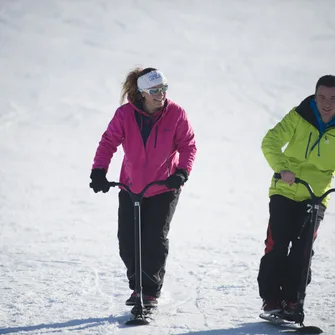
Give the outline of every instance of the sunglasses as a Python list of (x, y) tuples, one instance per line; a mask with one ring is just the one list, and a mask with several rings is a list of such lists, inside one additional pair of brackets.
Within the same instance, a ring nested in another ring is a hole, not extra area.
[(143, 89), (141, 91), (145, 92), (151, 95), (155, 95), (159, 94), (164, 93), (168, 90), (168, 85), (165, 85), (159, 88), (155, 88)]

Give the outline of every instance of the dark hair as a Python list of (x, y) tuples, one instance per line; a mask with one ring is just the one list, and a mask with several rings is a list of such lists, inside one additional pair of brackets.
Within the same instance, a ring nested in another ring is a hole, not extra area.
[(333, 75), (325, 75), (321, 77), (320, 77), (316, 84), (315, 92), (319, 87), (320, 86), (324, 86), (330, 88), (331, 88), (335, 87), (335, 76)]
[(137, 79), (143, 75), (144, 75), (152, 71), (156, 70), (155, 68), (151, 68), (151, 67), (143, 69), (143, 68), (138, 67), (133, 70), (129, 72), (124, 83), (122, 87), (120, 103), (122, 104), (125, 100), (126, 97), (135, 105), (141, 102), (142, 100), (142, 96), (140, 92), (138, 90), (137, 83)]

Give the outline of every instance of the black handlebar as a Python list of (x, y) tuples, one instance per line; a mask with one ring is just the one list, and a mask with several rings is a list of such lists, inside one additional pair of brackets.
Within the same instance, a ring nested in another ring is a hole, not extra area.
[[(166, 181), (164, 180), (157, 180), (159, 181), (154, 181), (146, 185), (141, 192), (136, 195), (143, 196), (145, 193), (151, 186), (156, 185), (166, 185)], [(136, 194), (132, 192), (128, 185), (122, 183), (116, 182), (109, 182), (109, 186), (111, 187), (115, 187), (119, 186), (123, 188), (130, 194), (134, 195)]]
[[(293, 181), (297, 184), (301, 184), (305, 186), (309, 193), (314, 203), (321, 203), (325, 197), (327, 197), (330, 193), (335, 192), (335, 188), (330, 189), (320, 196), (316, 196), (313, 191), (309, 184), (305, 181), (299, 178), (295, 178), (295, 181)], [(274, 175), (273, 177), (278, 180), (281, 179), (281, 174), (279, 173), (274, 173)]]
[[(299, 183), (304, 185), (308, 190), (311, 195), (315, 195), (314, 194), (309, 184), (305, 181), (301, 179), (296, 177), (294, 182), (297, 184), (299, 184)], [(275, 173), (274, 176), (275, 179), (281, 179), (281, 174), (279, 173)]]

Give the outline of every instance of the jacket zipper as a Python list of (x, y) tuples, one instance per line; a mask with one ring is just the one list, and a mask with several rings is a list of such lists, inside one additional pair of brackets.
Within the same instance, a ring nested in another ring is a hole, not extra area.
[(313, 132), (310, 132), (307, 146), (306, 148), (305, 157), (307, 160), (309, 146), (310, 144), (312, 133)]

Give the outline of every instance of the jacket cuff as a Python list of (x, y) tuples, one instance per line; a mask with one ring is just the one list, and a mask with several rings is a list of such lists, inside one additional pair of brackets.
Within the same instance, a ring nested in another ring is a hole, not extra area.
[(185, 182), (187, 181), (189, 176), (188, 172), (184, 169), (179, 169), (177, 168), (175, 172), (175, 174), (179, 174), (183, 176), (185, 178)]
[(105, 177), (107, 173), (105, 169), (101, 168), (95, 168), (91, 170), (90, 178), (92, 179), (92, 178), (104, 176)]

